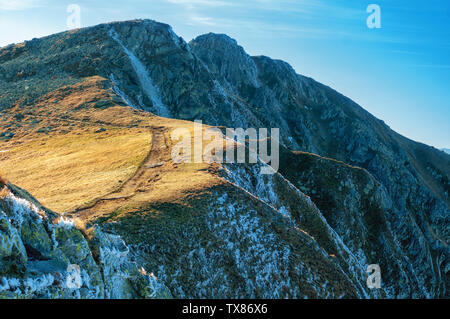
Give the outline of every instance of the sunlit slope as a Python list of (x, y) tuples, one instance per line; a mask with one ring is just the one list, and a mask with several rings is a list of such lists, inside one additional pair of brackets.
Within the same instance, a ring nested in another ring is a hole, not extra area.
[(2, 127), (9, 125), (7, 131), (13, 133), (0, 141), (0, 167), (11, 182), (24, 187), (46, 206), (58, 212), (84, 212), (83, 216), (88, 218), (110, 212), (123, 207), (130, 209), (152, 201), (175, 201), (183, 197), (186, 191), (195, 191), (221, 182), (217, 177), (207, 172), (215, 165), (201, 164), (191, 164), (177, 165), (172, 162), (170, 151), (171, 145), (170, 132), (175, 128), (185, 128), (192, 132), (193, 128), (192, 122), (162, 118), (130, 108), (111, 91), (110, 82), (100, 77), (91, 77), (79, 83), (56, 90), (37, 100), (33, 105), (23, 109), (18, 106), (12, 108), (0, 118)]
[[(0, 171), (7, 163), (16, 184), (25, 188), (26, 179), (33, 184), (28, 190), (54, 201), (60, 196), (66, 196), (65, 217), (78, 218), (87, 229), (96, 223), (125, 238), (134, 257), (141, 258), (146, 270), (163, 279), (175, 297), (340, 297), (365, 296), (430, 298), (448, 296), (449, 216), (449, 156), (437, 150), (402, 138), (351, 100), (313, 80), (299, 75), (286, 63), (262, 56), (250, 57), (234, 40), (223, 35), (207, 34), (187, 43), (173, 33), (170, 26), (147, 19), (107, 24), (66, 32), (0, 49)], [(132, 104), (161, 116), (158, 100), (167, 107), (172, 117), (188, 120), (201, 119), (207, 124), (230, 127), (279, 128), (282, 143), (279, 176), (262, 176), (254, 165), (175, 164), (169, 159), (175, 143), (169, 138), (175, 128), (192, 129), (194, 123), (158, 117), (131, 109)], [(383, 270), (381, 291), (366, 288), (366, 265), (379, 264)], [(39, 152), (29, 153), (39, 146), (58, 165), (58, 169), (48, 169)], [(312, 250), (317, 243), (323, 257), (339, 266), (335, 270)], [(91, 149), (96, 152), (88, 166), (76, 157), (86, 158)], [(78, 142), (85, 143), (76, 150), (77, 156), (66, 162), (66, 153), (72, 154)], [(305, 231), (316, 243), (305, 241), (297, 235)], [(51, 175), (70, 176), (74, 189), (68, 189), (66, 179)], [(16, 172), (37, 164), (20, 176)], [(342, 280), (340, 268), (352, 282)], [(112, 93), (111, 85), (127, 102)], [(72, 177), (69, 168), (79, 165)], [(64, 188), (60, 195), (50, 190)], [(28, 164), (18, 161), (28, 156)], [(131, 145), (125, 147), (121, 137)], [(65, 144), (66, 149), (52, 147)], [(118, 165), (105, 165), (108, 160)], [(95, 169), (82, 171), (92, 165)], [(96, 185), (89, 189), (85, 183)]]
[[(0, 118), (1, 123), (10, 122), (14, 136), (1, 141), (0, 165), (10, 181), (27, 189), (45, 205), (51, 209), (60, 212), (69, 210), (117, 188), (132, 175), (144, 160), (151, 146), (151, 130), (129, 125), (134, 121), (143, 120), (130, 109), (116, 104), (102, 87), (102, 79), (92, 78), (76, 85), (55, 91), (42, 98), (34, 105), (26, 109), (14, 108)], [(110, 101), (110, 109), (107, 116), (102, 109), (93, 107), (100, 102), (106, 104)], [(125, 120), (110, 120), (119, 115), (129, 119)], [(92, 111), (86, 110), (92, 107)]]
[(14, 183), (19, 184), (29, 190), (44, 204), (54, 210), (62, 212), (70, 209), (116, 188), (125, 180), (131, 176), (144, 159), (150, 143), (151, 137), (148, 133), (138, 133), (122, 129), (113, 128), (109, 133), (96, 134), (88, 131), (80, 133), (71, 133), (33, 139), (25, 144), (11, 147), (9, 152), (2, 159), (2, 170), (8, 173), (8, 178)]
[[(260, 176), (258, 166), (240, 165), (220, 165), (216, 163), (174, 163), (172, 156), (175, 142), (171, 137), (174, 129), (186, 129), (193, 138), (193, 122), (162, 118), (132, 109), (115, 96), (105, 79), (93, 76), (74, 85), (61, 88), (35, 101), (33, 105), (25, 109), (16, 106), (2, 117), (2, 126), (11, 124), (8, 131), (14, 134), (1, 142), (1, 167), (11, 182), (25, 188), (48, 207), (72, 219), (91, 239), (94, 225), (124, 238), (140, 265), (162, 279), (177, 297), (193, 296), (198, 297), (288, 297), (363, 296), (366, 292), (360, 288), (362, 269), (351, 271), (356, 279), (348, 279), (335, 257), (339, 256), (339, 263), (349, 257), (341, 256), (342, 249), (332, 236), (317, 210), (303, 194), (299, 193), (280, 176)], [(313, 235), (317, 234), (330, 250), (332, 256), (320, 248), (316, 240), (309, 233), (309, 225), (295, 225), (300, 215), (316, 221)], [(301, 207), (292, 217), (283, 207)], [(241, 181), (253, 181), (260, 185), (262, 190), (256, 189)], [(200, 151), (191, 138), (192, 154)], [(227, 285), (218, 285), (223, 278), (229, 278)], [(265, 190), (274, 192), (268, 198)]]

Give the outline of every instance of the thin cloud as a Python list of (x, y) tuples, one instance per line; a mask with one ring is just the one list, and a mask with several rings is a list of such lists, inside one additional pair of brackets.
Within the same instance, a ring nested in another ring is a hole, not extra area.
[(0, 10), (9, 11), (19, 11), (34, 8), (41, 6), (41, 1), (37, 0), (0, 0)]
[(228, 6), (232, 5), (232, 3), (223, 1), (209, 0), (165, 0), (170, 3), (183, 5), (188, 6), (192, 6), (199, 5), (213, 7), (224, 6)]
[(189, 23), (187, 24), (194, 25), (199, 25), (197, 24), (212, 26), (216, 25), (216, 24), (211, 17), (207, 17), (192, 15), (194, 16), (190, 16), (191, 23)]
[(197, 12), (196, 8), (200, 6), (216, 7), (223, 6), (228, 6), (232, 3), (222, 1), (214, 0), (166, 0), (167, 2), (180, 5), (184, 7), (188, 13), (188, 22), (185, 23), (191, 26), (200, 25), (211, 26), (215, 26), (216, 24), (211, 17), (201, 15)]
[(411, 65), (411, 67), (416, 68), (425, 68), (442, 69), (449, 69), (450, 67), (450, 65), (442, 64), (417, 64), (415, 65)]
[(328, 28), (322, 25), (308, 26), (294, 25), (281, 23), (277, 23), (272, 21), (264, 21), (257, 19), (239, 19), (217, 18), (210, 18), (203, 20), (196, 20), (197, 23), (201, 23), (205, 25), (209, 22), (212, 22), (208, 25), (219, 25), (223, 29), (227, 29), (231, 31), (241, 31), (246, 30), (256, 37), (270, 38), (271, 37), (279, 38), (306, 39), (343, 39), (367, 42), (379, 42), (401, 44), (405, 41), (395, 37), (387, 36), (380, 34), (377, 35), (373, 34), (369, 36), (365, 33), (360, 31), (353, 31), (346, 28)]
[(390, 52), (397, 54), (408, 55), (424, 55), (422, 54), (424, 53), (415, 51), (407, 50), (391, 50)]

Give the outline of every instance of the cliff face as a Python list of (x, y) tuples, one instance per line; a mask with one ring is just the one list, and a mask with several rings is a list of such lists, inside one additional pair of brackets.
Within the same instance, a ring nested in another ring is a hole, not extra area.
[[(20, 145), (36, 145), (43, 135), (51, 143), (67, 135), (68, 129), (86, 143), (87, 130), (95, 126), (107, 126), (107, 132), (94, 133), (103, 138), (114, 128), (124, 136), (150, 135), (152, 144), (149, 151), (140, 139), (131, 147), (150, 153), (134, 160), (145, 165), (129, 164), (130, 169), (119, 178), (132, 181), (94, 197), (82, 193), (90, 176), (80, 176), (80, 183), (69, 190), (81, 192), (76, 205), (55, 200), (57, 192), (46, 193), (46, 204), (72, 211), (67, 218), (79, 218), (90, 227), (95, 225), (124, 241), (132, 259), (154, 274), (177, 297), (443, 297), (448, 292), (450, 155), (400, 136), (348, 98), (309, 78), (297, 74), (287, 63), (262, 56), (252, 58), (232, 39), (225, 35), (205, 34), (187, 43), (173, 33), (170, 26), (148, 20), (106, 24), (67, 32), (0, 49), (0, 75), (1, 149), (9, 151), (0, 155), (6, 174), (17, 185), (27, 184), (27, 190), (34, 194), (43, 190), (19, 172), (20, 163), (29, 168)], [(170, 165), (170, 131), (180, 126), (187, 127), (191, 122), (176, 121), (201, 119), (205, 124), (230, 127), (280, 128), (281, 153), (279, 174), (262, 176), (257, 165)], [(97, 284), (103, 287), (95, 296), (138, 297), (128, 292), (126, 282), (116, 289), (100, 276)], [(381, 290), (366, 288), (367, 264), (381, 264), (383, 283)], [(67, 172), (73, 163), (70, 157), (58, 155), (61, 172)], [(16, 262), (26, 270), (26, 252)], [(62, 189), (64, 182), (55, 178), (55, 189)], [(113, 276), (114, 271), (102, 270), (103, 276)], [(61, 146), (61, 154), (74, 151)], [(36, 149), (36, 160), (45, 155)], [(90, 265), (101, 268), (103, 264), (93, 261)]]
[(153, 275), (149, 275), (130, 260), (128, 248), (119, 236), (106, 233), (97, 228), (91, 230), (89, 242), (75, 226), (73, 220), (58, 216), (43, 207), (25, 191), (13, 185), (3, 186), (0, 201), (0, 249), (1, 255), (0, 298), (144, 298), (171, 298), (170, 292)]

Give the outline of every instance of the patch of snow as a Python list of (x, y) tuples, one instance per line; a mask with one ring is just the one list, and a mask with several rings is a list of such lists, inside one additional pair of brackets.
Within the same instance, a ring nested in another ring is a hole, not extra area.
[(5, 277), (3, 277), (0, 282), (0, 292), (2, 291), (9, 290), (10, 288), (9, 284)]
[(228, 95), (222, 85), (216, 80), (213, 81), (214, 85), (214, 90), (220, 95), (221, 95), (228, 103), (229, 99)]
[(284, 206), (282, 211), (280, 211), (280, 203), (277, 192), (275, 190), (274, 179), (276, 174), (260, 174), (261, 166), (271, 168), (268, 165), (260, 163), (247, 167), (239, 165), (229, 164), (226, 163), (221, 166), (227, 173), (227, 180), (243, 189), (267, 204), (275, 210), (281, 213), (293, 221), (289, 212)]
[[(255, 211), (252, 211), (230, 202), (229, 204), (212, 211), (207, 217), (208, 229), (225, 243), (222, 248), (222, 254), (227, 255), (233, 259), (237, 271), (245, 282), (246, 290), (250, 293), (249, 296), (254, 297), (253, 292), (258, 291), (263, 292), (264, 298), (280, 298), (284, 296), (283, 287), (291, 287), (290, 282), (290, 278), (286, 266), (289, 262), (290, 250), (288, 246), (282, 246), (274, 235), (265, 231), (263, 224)], [(290, 291), (296, 295), (295, 288)]]
[[(299, 200), (305, 201), (310, 208), (315, 212), (325, 225), (341, 256), (348, 256), (347, 259), (348, 268), (341, 271), (346, 277), (348, 272), (360, 280), (351, 280), (363, 298), (369, 298), (365, 284), (365, 270), (367, 266), (366, 260), (360, 255), (353, 253), (343, 241), (339, 235), (327, 222), (321, 212), (312, 201), (310, 197), (299, 191), (291, 182), (287, 180), (280, 174), (268, 175), (259, 174), (258, 168), (259, 164), (251, 165), (248, 167), (225, 163), (221, 166), (227, 173), (227, 180), (257, 197), (271, 207), (289, 219), (295, 224), (288, 207), (284, 206), (284, 201), (279, 198), (278, 193), (274, 186), (274, 178), (279, 178), (286, 184), (287, 188), (293, 190), (297, 195)], [(325, 290), (317, 291), (321, 294), (326, 294)], [(325, 251), (321, 251), (324, 256), (328, 256)]]
[(63, 217), (62, 215), (61, 217), (59, 217), (58, 221), (54, 226), (58, 228), (70, 229), (74, 227), (75, 226), (74, 221), (73, 219)]
[(169, 117), (170, 113), (167, 107), (163, 103), (159, 94), (159, 90), (154, 84), (147, 70), (141, 61), (137, 57), (137, 56), (133, 53), (123, 44), (118, 35), (113, 28), (111, 28), (109, 34), (113, 40), (114, 40), (120, 45), (127, 56), (128, 56), (142, 87), (146, 94), (152, 101), (155, 113), (160, 116)]
[(39, 213), (39, 209), (33, 204), (25, 199), (16, 197), (11, 191), (5, 198), (6, 201), (9, 202), (12, 214), (9, 217), (15, 226), (20, 226), (23, 221), (25, 216), (30, 216), (38, 222), (42, 222), (42, 217)]
[(124, 102), (131, 107), (135, 109), (141, 109), (137, 107), (136, 107), (133, 102), (132, 103), (130, 99), (123, 91), (122, 92), (118, 86), (113, 74), (110, 74), (110, 79), (113, 84), (113, 92), (117, 94), (120, 98), (121, 97)]
[[(173, 27), (169, 27), (168, 32), (169, 30), (169, 33), (177, 47), (181, 47), (184, 44), (182, 39), (176, 35), (172, 28)], [(190, 51), (190, 47), (188, 46), (186, 46), (188, 50), (189, 51)]]
[(54, 281), (54, 277), (50, 274), (44, 274), (44, 275), (34, 278), (28, 278), (24, 280), (23, 284), (25, 288), (25, 293), (31, 293), (38, 292), (52, 285)]
[(101, 263), (109, 267), (113, 267), (120, 268), (120, 265), (127, 262), (127, 257), (129, 252), (129, 248), (125, 244), (121, 237), (117, 235), (108, 234), (104, 234), (111, 245), (100, 247), (100, 259)]

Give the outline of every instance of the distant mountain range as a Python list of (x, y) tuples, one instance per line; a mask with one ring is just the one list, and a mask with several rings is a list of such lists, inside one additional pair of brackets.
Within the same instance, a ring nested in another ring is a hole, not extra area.
[(442, 148), (444, 149), (440, 149), (448, 154), (450, 154), (450, 149), (448, 148)]
[[(0, 48), (0, 167), (9, 182), (0, 197), (0, 223), (0, 232), (5, 234), (4, 258), (0, 259), (0, 297), (77, 298), (139, 298), (143, 297), (208, 298), (435, 298), (448, 296), (450, 157), (436, 149), (401, 136), (350, 99), (313, 79), (297, 74), (288, 63), (263, 56), (249, 56), (235, 40), (223, 34), (205, 34), (187, 43), (173, 32), (170, 26), (149, 19), (110, 23), (61, 33)], [(170, 160), (174, 145), (170, 135), (177, 128), (190, 129), (197, 118), (203, 121), (202, 131), (210, 126), (238, 128), (280, 128), (280, 163), (278, 174), (264, 175), (259, 172), (263, 164), (200, 163), (176, 164)], [(68, 264), (79, 264), (83, 284), (76, 291), (65, 286)], [(382, 281), (380, 290), (367, 287), (367, 267), (370, 263), (380, 265)]]

